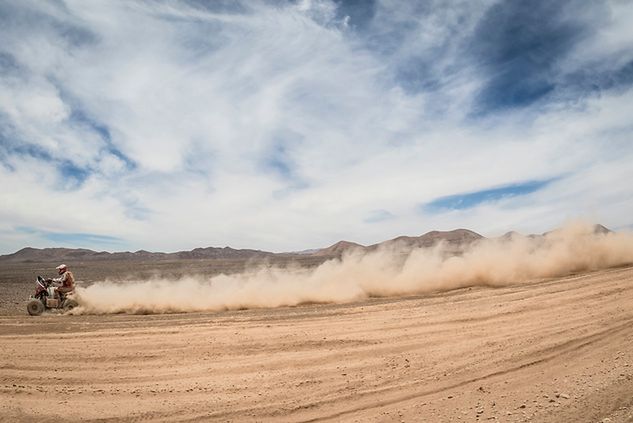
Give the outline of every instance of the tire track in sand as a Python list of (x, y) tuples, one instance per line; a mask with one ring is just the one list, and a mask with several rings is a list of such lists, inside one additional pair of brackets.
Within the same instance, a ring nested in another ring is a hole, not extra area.
[[(353, 304), (158, 316), (50, 316), (39, 319), (20, 317), (0, 317), (0, 419), (19, 421), (58, 419), (69, 421), (205, 421), (211, 420), (280, 421), (358, 420), (363, 421), (434, 421), (475, 420), (480, 414), (509, 421), (593, 421), (626, 404), (617, 398), (630, 398), (633, 342), (633, 268), (622, 268), (510, 287), (465, 289), (419, 297), (371, 300)], [(569, 401), (554, 396), (554, 390), (566, 390)], [(593, 404), (591, 410), (573, 408), (581, 403)], [(66, 362), (53, 365), (62, 356)]]

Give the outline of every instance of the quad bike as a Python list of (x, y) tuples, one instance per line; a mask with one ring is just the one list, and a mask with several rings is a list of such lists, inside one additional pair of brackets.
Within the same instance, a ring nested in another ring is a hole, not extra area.
[(68, 311), (78, 306), (77, 301), (72, 298), (67, 297), (67, 294), (59, 293), (56, 291), (51, 279), (45, 279), (38, 275), (36, 283), (36, 289), (35, 294), (30, 297), (27, 306), (28, 313), (33, 316), (37, 316), (41, 314), (46, 310), (59, 310)]

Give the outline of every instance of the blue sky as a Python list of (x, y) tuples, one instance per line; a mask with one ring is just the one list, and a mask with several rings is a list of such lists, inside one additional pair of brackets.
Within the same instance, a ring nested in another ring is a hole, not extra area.
[(503, 201), (514, 197), (525, 196), (546, 188), (553, 180), (542, 180), (540, 181), (528, 181), (516, 184), (487, 189), (466, 193), (456, 194), (438, 198), (424, 205), (427, 211), (432, 212), (439, 212), (449, 210), (455, 210), (470, 209), (482, 204), (493, 203)]
[(398, 236), (465, 227), (493, 237), (510, 230), (538, 233), (580, 217), (616, 228), (630, 227), (633, 204), (633, 130), (633, 2), (453, 0), (420, 2), (319, 0), (210, 2), (200, 1), (0, 1), (0, 223), (0, 255), (25, 247), (65, 246), (114, 251), (139, 249), (171, 251), (211, 245), (286, 251), (327, 246), (341, 239), (367, 244)]

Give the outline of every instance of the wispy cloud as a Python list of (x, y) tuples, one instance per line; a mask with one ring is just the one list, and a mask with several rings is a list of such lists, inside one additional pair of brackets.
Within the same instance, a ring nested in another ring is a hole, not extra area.
[(112, 247), (113, 246), (119, 247), (123, 245), (125, 241), (119, 238), (104, 235), (80, 233), (45, 233), (45, 238), (61, 245), (82, 246), (104, 245)]
[(102, 246), (113, 248), (119, 248), (125, 245), (125, 240), (115, 237), (104, 235), (85, 233), (66, 233), (52, 232), (30, 227), (17, 227), (14, 229), (18, 232), (41, 238), (44, 240), (53, 242), (56, 246), (76, 248), (81, 247), (87, 247), (98, 248)]
[[(630, 118), (633, 93), (629, 69), (633, 60), (632, 6), (626, 2), (536, 1), (527, 6), (508, 1), (397, 2), (389, 0), (362, 2), (307, 0), (296, 2), (120, 2), (94, 1), (38, 2), (0, 2), (0, 181), (8, 188), (0, 193), (0, 251), (10, 252), (29, 244), (51, 245), (58, 241), (14, 230), (18, 227), (44, 228), (54, 234), (99, 234), (125, 240), (132, 249), (179, 250), (208, 244), (299, 251), (307, 246), (327, 245), (341, 238), (370, 243), (401, 234), (457, 226), (492, 232), (535, 225), (544, 230), (580, 213), (614, 227), (630, 224), (631, 191), (620, 182), (631, 178)], [(516, 181), (547, 181), (559, 175), (573, 175), (526, 194)], [(441, 205), (421, 212), (420, 203)], [(511, 196), (512, 208), (497, 199)], [(104, 239), (103, 248), (118, 248)], [(469, 207), (453, 207), (456, 201)]]

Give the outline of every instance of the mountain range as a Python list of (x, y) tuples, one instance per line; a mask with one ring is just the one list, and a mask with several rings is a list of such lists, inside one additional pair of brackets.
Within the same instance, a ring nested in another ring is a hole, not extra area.
[[(112, 253), (104, 251), (97, 252), (89, 249), (51, 248), (45, 248), (41, 249), (29, 247), (24, 248), (14, 253), (0, 256), (0, 262), (68, 262), (109, 260), (132, 261), (149, 261), (215, 259), (238, 260), (261, 259), (279, 257), (290, 258), (294, 256), (311, 256), (323, 258), (332, 257), (339, 257), (345, 252), (352, 249), (364, 251), (371, 251), (381, 248), (396, 248), (405, 250), (409, 249), (430, 247), (442, 241), (446, 243), (449, 248), (459, 249), (472, 243), (485, 238), (478, 233), (465, 229), (457, 229), (450, 231), (432, 231), (419, 236), (400, 236), (393, 239), (366, 246), (348, 241), (340, 241), (326, 248), (298, 252), (276, 253), (251, 249), (234, 249), (230, 247), (209, 247), (171, 253), (153, 252), (142, 250), (134, 252), (116, 252)], [(595, 225), (594, 230), (597, 234), (611, 231), (602, 225)], [(501, 238), (510, 238), (523, 235), (514, 232), (509, 232)], [(540, 235), (527, 235), (531, 237), (541, 237), (548, 233)]]

